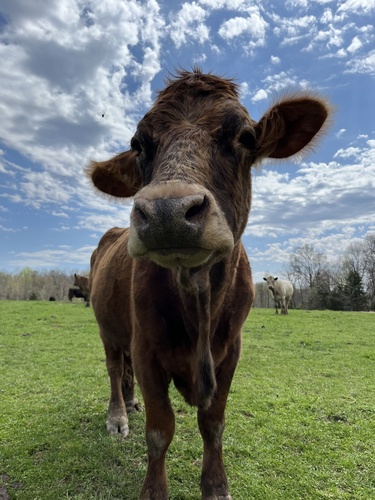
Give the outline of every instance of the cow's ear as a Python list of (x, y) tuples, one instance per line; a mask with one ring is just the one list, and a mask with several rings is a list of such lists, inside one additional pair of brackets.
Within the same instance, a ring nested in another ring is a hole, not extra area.
[(275, 276), (274, 281), (277, 281), (278, 279), (278, 277), (276, 277)]
[(122, 153), (107, 161), (99, 162), (94, 161), (86, 168), (86, 173), (91, 179), (95, 187), (101, 191), (111, 196), (123, 198), (134, 196), (137, 191), (142, 187), (142, 179), (136, 161), (137, 152), (131, 150)]
[(308, 95), (299, 95), (287, 98), (277, 103), (269, 110), (268, 110), (255, 127), (256, 131), (257, 145), (257, 160), (267, 157), (280, 159), (287, 158), (296, 154), (303, 150), (307, 145), (313, 145), (313, 139), (317, 137), (323, 131), (331, 112), (330, 106), (323, 99), (312, 97)]
[(267, 278), (263, 277), (263, 280), (267, 281)]

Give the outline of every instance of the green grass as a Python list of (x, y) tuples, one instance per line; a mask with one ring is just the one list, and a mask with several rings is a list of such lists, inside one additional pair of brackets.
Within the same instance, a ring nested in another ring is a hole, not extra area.
[[(292, 310), (287, 317), (275, 316), (271, 309), (254, 309), (244, 329), (242, 357), (229, 395), (224, 443), (224, 455), (233, 500), (352, 499), (374, 498), (375, 484), (374, 436), (375, 432), (375, 314)], [(79, 303), (1, 301), (0, 307), (0, 498), (25, 500), (38, 499), (118, 499), (137, 500), (146, 468), (146, 449), (144, 437), (144, 412), (130, 416), (130, 436), (126, 439), (108, 436), (104, 425), (109, 390), (103, 351), (92, 310)], [(167, 465), (171, 500), (195, 500), (200, 498), (199, 487), (202, 445), (196, 422), (196, 411), (185, 404), (172, 387), (171, 395), (176, 415), (176, 434), (168, 453)]]

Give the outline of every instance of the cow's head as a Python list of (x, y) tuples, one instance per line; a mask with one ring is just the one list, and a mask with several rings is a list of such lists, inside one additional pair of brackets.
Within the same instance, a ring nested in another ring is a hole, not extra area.
[(262, 278), (267, 282), (268, 287), (272, 292), (274, 289), (275, 282), (278, 280), (278, 277), (275, 277), (270, 276)]
[(329, 108), (323, 100), (306, 95), (297, 95), (278, 102), (257, 122), (251, 119), (246, 109), (240, 104), (236, 85), (231, 81), (195, 70), (191, 72), (183, 71), (160, 92), (153, 107), (140, 122), (131, 143), (131, 149), (106, 162), (92, 162), (89, 173), (95, 186), (103, 192), (116, 197), (134, 197), (128, 248), (130, 255), (136, 258), (145, 258), (165, 267), (195, 268), (231, 252), (240, 239), (247, 223), (251, 200), (251, 166), (266, 158), (287, 158), (299, 152), (308, 145), (321, 129), (329, 114)]

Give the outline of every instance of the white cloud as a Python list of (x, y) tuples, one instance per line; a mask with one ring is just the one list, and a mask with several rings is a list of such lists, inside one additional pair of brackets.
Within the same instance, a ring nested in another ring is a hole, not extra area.
[(95, 230), (103, 233), (113, 227), (126, 227), (129, 225), (131, 206), (122, 208), (124, 209), (118, 211), (115, 215), (97, 214), (86, 214), (78, 218), (78, 224), (77, 228), (81, 229), (85, 229), (91, 231)]
[(303, 80), (298, 77), (284, 71), (279, 72), (281, 73), (273, 74), (269, 75), (261, 81), (267, 86), (266, 93), (270, 93), (277, 94), (288, 89), (299, 88), (305, 88), (309, 83)]
[(346, 131), (346, 130), (347, 129), (343, 128), (341, 129), (336, 133), (336, 137), (338, 137), (338, 138), (342, 136)]
[(214, 10), (225, 8), (229, 9), (230, 10), (240, 10), (241, 7), (246, 6), (247, 2), (247, 0), (199, 0), (199, 3)]
[(373, 195), (375, 188), (375, 140), (369, 139), (364, 148), (354, 147), (338, 150), (334, 156), (337, 161), (329, 163), (305, 163), (299, 169), (296, 176), (292, 178), (285, 174), (272, 170), (263, 170), (253, 178), (253, 206), (251, 216), (245, 234), (263, 238), (292, 238), (311, 236), (317, 240), (324, 237), (330, 232), (338, 233), (348, 227), (355, 227), (362, 224), (365, 228), (373, 224), (375, 209), (375, 199)]
[(338, 13), (343, 12), (353, 14), (353, 13), (362, 14), (368, 14), (375, 10), (375, 0), (344, 0), (338, 8)]
[(351, 147), (347, 147), (349, 148), (342, 149), (342, 148), (337, 151), (334, 155), (333, 157), (336, 158), (343, 158), (358, 157), (358, 156), (361, 152), (362, 151), (361, 148), (355, 147), (357, 148)]
[(346, 51), (343, 49), (339, 49), (336, 54), (337, 57), (339, 58), (343, 58), (347, 57)]
[(281, 60), (279, 57), (275, 56), (271, 56), (270, 61), (271, 59), (271, 63), (275, 65), (280, 64)]
[(347, 72), (352, 73), (363, 73), (371, 75), (375, 75), (375, 50), (371, 50), (367, 55), (360, 56), (351, 60), (347, 62), (348, 68)]
[(10, 260), (11, 265), (19, 268), (29, 267), (34, 269), (53, 268), (60, 268), (63, 262), (65, 266), (69, 267), (81, 265), (86, 267), (90, 261), (91, 255), (95, 248), (95, 246), (82, 246), (84, 247), (76, 248), (73, 252), (70, 248), (46, 249), (33, 252), (19, 252), (14, 254)]
[[(150, 83), (160, 70), (159, 54), (163, 23), (157, 2), (150, 0), (141, 6), (135, 1), (123, 2), (97, 2), (85, 11), (80, 8), (78, 2), (72, 0), (65, 2), (51, 1), (48, 5), (36, 4), (31, 12), (24, 2), (14, 0), (4, 7), (4, 13), (12, 18), (12, 23), (4, 27), (1, 39), (8, 42), (0, 45), (0, 100), (3, 104), (0, 126), (0, 137), (9, 147), (17, 149), (38, 163), (46, 164), (47, 150), (52, 147), (56, 164), (66, 155), (66, 167), (71, 173), (76, 167), (74, 156), (85, 157), (91, 144), (95, 143), (98, 152), (118, 148), (129, 140), (135, 128), (136, 116), (141, 108), (150, 104), (152, 93)], [(142, 66), (135, 62), (130, 48), (138, 43), (144, 56), (140, 58)], [(140, 86), (134, 92), (128, 87), (129, 74), (139, 82)]]
[(69, 215), (64, 212), (62, 212), (52, 211), (52, 215), (56, 217), (67, 218), (69, 218)]
[(23, 231), (29, 228), (26, 227), (28, 226), (23, 226), (22, 228), (6, 227), (0, 224), (0, 231), (5, 232), (11, 233), (15, 233)]
[(315, 37), (317, 20), (314, 16), (308, 16), (287, 18), (283, 18), (275, 14), (271, 14), (274, 22), (274, 28), (273, 30), (275, 35), (282, 38), (282, 45), (292, 45), (299, 41), (308, 38)]
[(202, 43), (209, 39), (209, 29), (204, 22), (207, 16), (207, 14), (205, 10), (194, 2), (190, 4), (184, 3), (177, 14), (172, 16), (172, 21), (168, 27), (168, 31), (173, 41), (177, 48), (190, 41), (195, 40)]
[(323, 24), (327, 24), (333, 21), (333, 14), (331, 9), (330, 8), (326, 8), (323, 13), (323, 14), (320, 19), (320, 22)]
[(229, 41), (244, 34), (256, 39), (257, 44), (263, 44), (268, 24), (260, 14), (258, 10), (249, 13), (248, 17), (235, 17), (223, 22), (219, 29), (218, 33), (224, 40)]
[(350, 45), (348, 46), (347, 51), (351, 53), (351, 54), (355, 52), (360, 49), (363, 45), (358, 36), (357, 36), (355, 37), (354, 37)]
[(254, 102), (260, 101), (268, 98), (268, 94), (267, 93), (264, 89), (259, 89), (254, 95), (251, 100)]

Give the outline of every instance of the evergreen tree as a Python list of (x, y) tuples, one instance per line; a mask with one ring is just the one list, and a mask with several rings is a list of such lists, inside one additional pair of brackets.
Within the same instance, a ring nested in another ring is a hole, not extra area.
[(357, 271), (351, 270), (347, 275), (345, 284), (344, 291), (346, 298), (347, 307), (349, 310), (358, 311), (367, 310), (367, 297), (364, 291), (362, 279), (360, 275)]

